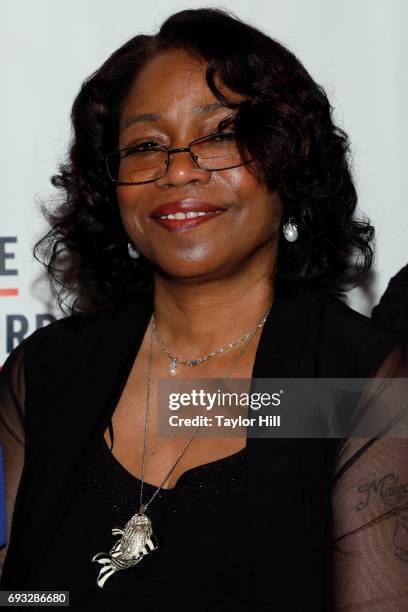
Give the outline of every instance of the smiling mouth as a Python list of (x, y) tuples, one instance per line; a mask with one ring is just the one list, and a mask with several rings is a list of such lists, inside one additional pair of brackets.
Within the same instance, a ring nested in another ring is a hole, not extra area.
[(225, 209), (215, 209), (210, 211), (197, 211), (179, 212), (155, 216), (152, 218), (156, 223), (167, 230), (180, 233), (190, 230), (197, 226), (210, 221), (225, 212)]
[(161, 215), (155, 218), (164, 219), (182, 220), (195, 218), (210, 215), (219, 214), (224, 211), (220, 209), (213, 211), (192, 211), (184, 213), (182, 212), (172, 213), (174, 214)]

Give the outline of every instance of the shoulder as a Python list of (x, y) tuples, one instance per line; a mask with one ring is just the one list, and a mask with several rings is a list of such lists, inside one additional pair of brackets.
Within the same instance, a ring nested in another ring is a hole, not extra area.
[(92, 345), (102, 321), (106, 314), (102, 312), (87, 314), (75, 314), (58, 319), (35, 331), (24, 339), (17, 348), (12, 351), (6, 363), (20, 362), (23, 366), (27, 376), (31, 372), (35, 378), (39, 372), (51, 372), (56, 369), (58, 363), (67, 363), (71, 360), (76, 359), (76, 355), (87, 346)]
[(309, 303), (305, 334), (309, 341), (309, 346), (315, 346), (320, 355), (320, 359), (324, 361), (323, 370), (332, 371), (341, 371), (346, 376), (351, 375), (365, 377), (376, 371), (387, 355), (398, 343), (397, 336), (380, 328), (375, 321), (351, 308), (345, 301), (323, 290), (307, 290), (303, 298)]
[(70, 346), (83, 349), (87, 344), (98, 340), (102, 334), (114, 333), (115, 329), (120, 325), (125, 326), (128, 320), (141, 318), (150, 309), (151, 297), (149, 293), (144, 295), (128, 297), (116, 305), (89, 312), (77, 312), (59, 319), (36, 331), (24, 340), (26, 351), (31, 348), (46, 350), (49, 345), (56, 349), (61, 346), (67, 351)]
[(128, 342), (127, 336), (137, 332), (139, 324), (149, 315), (151, 307), (151, 296), (147, 294), (142, 296), (131, 296), (116, 306), (86, 313), (76, 313), (53, 322), (44, 327), (37, 330), (25, 339), (10, 355), (8, 360), (12, 361), (17, 359), (18, 355), (24, 355), (24, 368), (29, 382), (42, 381), (50, 381), (54, 375), (70, 371), (74, 368), (89, 367), (96, 355), (102, 351), (106, 352), (106, 359), (114, 359), (115, 352)]
[(318, 298), (322, 311), (324, 314), (328, 328), (334, 334), (340, 334), (349, 338), (365, 339), (368, 341), (379, 341), (387, 338), (391, 339), (394, 338), (394, 334), (384, 331), (375, 320), (358, 312), (352, 308), (342, 299), (326, 292), (318, 292)]
[(315, 292), (315, 296), (318, 307), (327, 324), (334, 329), (333, 331), (349, 334), (376, 335), (381, 335), (382, 332), (378, 325), (369, 317), (360, 313), (349, 306), (346, 297), (342, 298), (325, 291), (320, 290)]
[(27, 386), (48, 385), (60, 367), (66, 368), (66, 364), (75, 362), (81, 346), (88, 344), (97, 327), (98, 321), (101, 317), (101, 313), (89, 315), (73, 315), (65, 317), (50, 323), (46, 326), (38, 329), (28, 336), (15, 348), (10, 353), (0, 371), (0, 388), (6, 385), (14, 391), (18, 381), (20, 381), (19, 387), (25, 391)]
[(314, 289), (302, 287), (287, 293), (286, 304), (304, 318), (305, 322), (314, 318), (319, 322), (320, 326), (325, 327), (333, 333), (351, 335), (355, 334), (380, 336), (386, 334), (375, 321), (351, 308), (347, 303), (347, 296), (338, 296), (324, 289)]

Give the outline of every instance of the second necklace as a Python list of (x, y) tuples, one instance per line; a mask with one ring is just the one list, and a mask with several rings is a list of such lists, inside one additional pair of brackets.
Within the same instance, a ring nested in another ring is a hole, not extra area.
[(272, 305), (270, 305), (263, 316), (252, 330), (242, 336), (237, 340), (219, 348), (201, 357), (189, 360), (178, 360), (178, 357), (170, 353), (164, 341), (158, 333), (155, 318), (153, 312), (152, 319), (152, 329), (163, 351), (168, 357), (170, 361), (169, 368), (169, 374), (172, 376), (176, 376), (177, 372), (177, 365), (179, 364), (191, 366), (196, 366), (202, 363), (208, 359), (230, 350), (237, 345), (244, 342), (249, 341), (264, 324), (269, 314)]

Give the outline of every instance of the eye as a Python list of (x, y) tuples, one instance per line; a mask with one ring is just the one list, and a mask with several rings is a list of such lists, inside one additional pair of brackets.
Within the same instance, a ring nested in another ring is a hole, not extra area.
[(231, 140), (235, 139), (236, 135), (235, 132), (229, 132), (223, 131), (225, 132), (220, 132), (215, 135), (214, 134), (214, 139), (222, 141), (225, 140)]
[(153, 140), (148, 140), (150, 141), (145, 141), (133, 144), (122, 149), (122, 157), (126, 157), (135, 153), (153, 151), (163, 146), (162, 144), (158, 142)]
[(150, 141), (145, 141), (138, 143), (136, 143), (127, 149), (131, 149), (133, 151), (141, 150), (144, 151), (156, 148), (162, 146), (159, 142), (152, 140), (148, 140)]

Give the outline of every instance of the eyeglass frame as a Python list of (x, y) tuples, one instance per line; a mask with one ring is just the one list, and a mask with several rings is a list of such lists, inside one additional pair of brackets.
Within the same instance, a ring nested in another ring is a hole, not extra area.
[(108, 158), (113, 155), (136, 147), (126, 147), (121, 149), (117, 149), (103, 156), (105, 163), (109, 179), (114, 183), (118, 185), (135, 185), (151, 183), (165, 176), (168, 170), (170, 161), (170, 155), (174, 153), (183, 152), (189, 152), (191, 158), (195, 165), (200, 169), (206, 170), (210, 172), (230, 169), (242, 166), (254, 161), (254, 158), (225, 168), (213, 169), (202, 168), (197, 162), (197, 156), (195, 156), (191, 150), (191, 146), (195, 144), (212, 138), (223, 133), (228, 134), (235, 134), (235, 132), (219, 131), (194, 140), (189, 143), (188, 147), (182, 147), (170, 149), (165, 145), (158, 145), (150, 150), (154, 151), (161, 150), (167, 152), (167, 159), (164, 165), (164, 171), (162, 175), (146, 181), (136, 182), (126, 182), (113, 179), (109, 170)]

